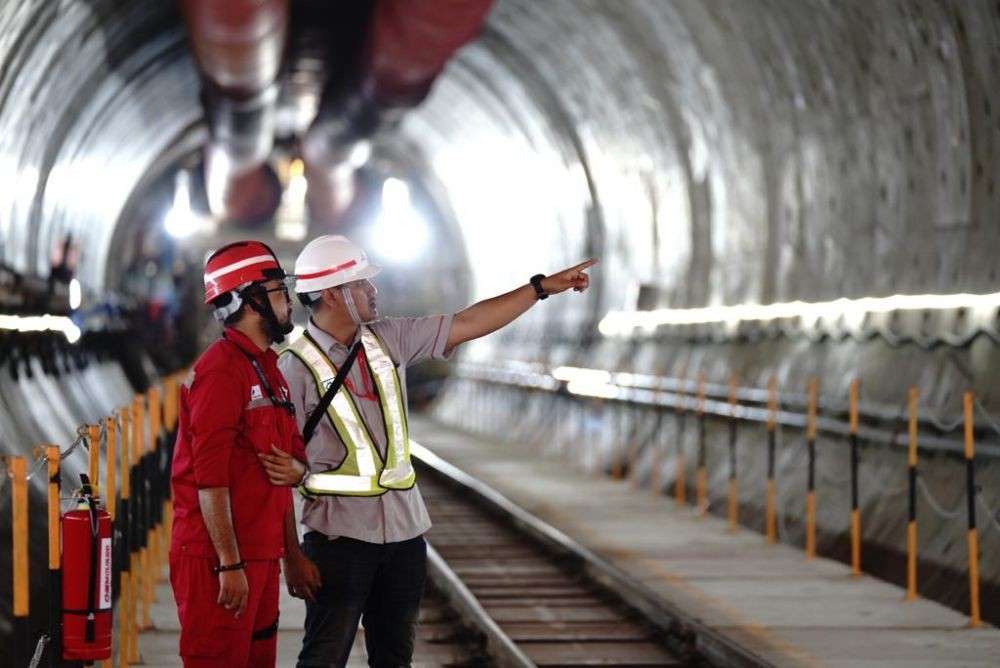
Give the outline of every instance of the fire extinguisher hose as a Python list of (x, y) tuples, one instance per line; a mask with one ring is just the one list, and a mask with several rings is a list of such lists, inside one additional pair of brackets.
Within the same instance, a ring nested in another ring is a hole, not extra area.
[(98, 513), (97, 504), (92, 495), (87, 495), (87, 499), (89, 507), (91, 523), (91, 550), (88, 594), (87, 617), (85, 632), (85, 641), (91, 644), (95, 639), (96, 596), (98, 580), (99, 542), (100, 544)]

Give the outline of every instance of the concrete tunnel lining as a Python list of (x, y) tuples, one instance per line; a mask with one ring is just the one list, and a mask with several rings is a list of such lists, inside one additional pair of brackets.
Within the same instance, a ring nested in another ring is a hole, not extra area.
[[(553, 270), (592, 254), (602, 258), (587, 299), (549, 301), (501, 334), (469, 346), (462, 358), (469, 361), (515, 360), (678, 376), (699, 369), (720, 383), (736, 371), (747, 385), (764, 387), (772, 373), (799, 392), (811, 375), (823, 373), (829, 393), (840, 396), (859, 369), (870, 400), (896, 406), (907, 384), (919, 384), (930, 413), (957, 416), (961, 390), (972, 387), (991, 413), (1000, 413), (993, 377), (1000, 366), (995, 340), (983, 336), (960, 346), (889, 345), (884, 336), (749, 337), (662, 332), (622, 339), (595, 335), (596, 325), (609, 310), (713, 305), (907, 294), (994, 293), (998, 283), (1000, 193), (1000, 6), (993, 2), (800, 2), (719, 0), (707, 3), (500, 0), (481, 38), (458, 54), (423, 105), (405, 118), (400, 139), (419, 154), (459, 224), (471, 275), (471, 300), (496, 295), (539, 271)], [(26, 0), (0, 4), (0, 184), (0, 260), (27, 275), (47, 275), (53, 245), (69, 231), (80, 242), (80, 278), (90, 299), (119, 288), (122, 241), (135, 233), (124, 213), (146, 185), (176, 166), (175, 149), (204, 136), (197, 79), (178, 14), (168, 2)], [(641, 432), (658, 427), (645, 413), (630, 417), (605, 407), (588, 414), (594, 432), (565, 432), (558, 438), (590, 440), (586, 465), (605, 466), (621, 419)], [(447, 387), (438, 414), (460, 423), (476, 395), (472, 381), (457, 379)], [(521, 434), (544, 426), (546, 405), (514, 390), (495, 395), (502, 406), (530, 406)], [(928, 323), (905, 316), (894, 326), (904, 334), (929, 326), (931, 337), (956, 325), (958, 313)], [(928, 557), (954, 566), (953, 537), (943, 533), (928, 550)], [(980, 467), (985, 487), (995, 490), (1000, 469), (991, 461)], [(873, 541), (888, 546), (897, 541), (888, 519)], [(1000, 555), (996, 534), (989, 535), (983, 549)], [(945, 475), (936, 489), (951, 495)], [(996, 579), (999, 563), (983, 566)], [(888, 451), (872, 454), (879, 467)], [(871, 512), (889, 517), (889, 506)]]

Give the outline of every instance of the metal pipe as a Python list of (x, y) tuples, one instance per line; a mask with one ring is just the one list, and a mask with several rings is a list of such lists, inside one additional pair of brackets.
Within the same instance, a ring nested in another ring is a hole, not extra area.
[(191, 48), (203, 79), (203, 99), (212, 138), (205, 152), (205, 177), (209, 206), (213, 214), (227, 221), (248, 222), (271, 218), (280, 201), (280, 182), (266, 163), (273, 146), (278, 87), (276, 83), (284, 52), (289, 18), (288, 0), (178, 0), (190, 33)]

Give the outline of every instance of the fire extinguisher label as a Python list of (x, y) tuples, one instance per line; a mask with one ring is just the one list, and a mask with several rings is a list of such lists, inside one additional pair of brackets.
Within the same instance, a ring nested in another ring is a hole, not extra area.
[(98, 607), (103, 610), (112, 608), (112, 538), (102, 538), (100, 549), (100, 566), (99, 570), (100, 576), (99, 603)]

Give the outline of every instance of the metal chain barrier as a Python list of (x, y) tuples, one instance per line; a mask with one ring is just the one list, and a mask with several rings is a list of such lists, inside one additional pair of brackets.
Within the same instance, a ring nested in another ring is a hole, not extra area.
[(976, 497), (990, 522), (990, 525), (1000, 533), (1000, 509), (995, 510), (988, 507), (985, 501), (980, 494)]
[(945, 510), (942, 506), (939, 500), (936, 499), (922, 478), (917, 477), (917, 485), (926, 501), (933, 511), (941, 517), (948, 520), (953, 520), (962, 516), (965, 512), (966, 504), (964, 500), (959, 502), (955, 510), (951, 511)]
[[(100, 488), (103, 508), (110, 515), (113, 546), (112, 569), (112, 596), (114, 613), (120, 620), (114, 627), (114, 665), (130, 665), (139, 661), (137, 642), (139, 624), (147, 627), (156, 581), (166, 559), (171, 513), (169, 506), (170, 489), (167, 478), (172, 452), (172, 432), (176, 428), (179, 374), (171, 374), (145, 392), (134, 395), (131, 401), (94, 425), (81, 425), (69, 447), (50, 445), (34, 457), (0, 457), (0, 489), (12, 480), (17, 497), (13, 506), (15, 528), (14, 562), (28, 560), (28, 483), (41, 474), (48, 482), (48, 522), (42, 519), (49, 529), (49, 619), (58, 620), (63, 606), (61, 595), (62, 562), (58, 555), (53, 563), (53, 545), (59, 545), (60, 527), (52, 522), (62, 523), (63, 502), (80, 500), (77, 496), (60, 495), (61, 463), (83, 445), (89, 452), (87, 472), (95, 495)], [(62, 624), (56, 623), (39, 637), (30, 655), (28, 618), (30, 595), (27, 585), (14, 598), (23, 601), (19, 610), (15, 604), (15, 622), (20, 622), (14, 651), (17, 665), (61, 665), (63, 649)]]

